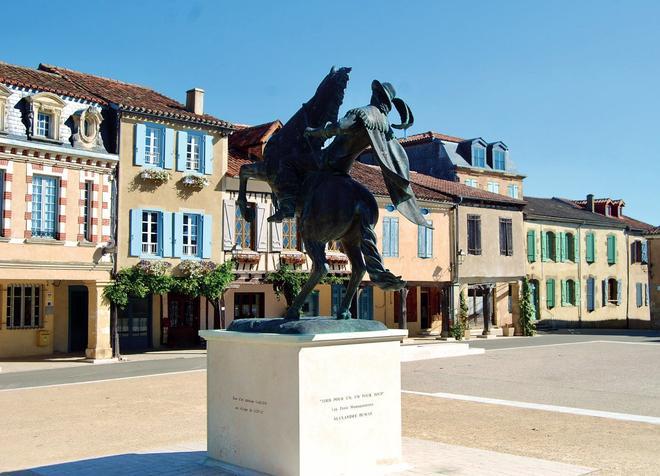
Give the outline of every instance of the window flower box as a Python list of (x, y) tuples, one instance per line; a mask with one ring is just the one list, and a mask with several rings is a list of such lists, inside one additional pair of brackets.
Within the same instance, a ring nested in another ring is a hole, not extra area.
[(185, 186), (190, 188), (197, 189), (201, 189), (208, 186), (209, 182), (208, 178), (200, 175), (194, 174), (186, 174), (182, 179), (181, 183)]
[(207, 260), (199, 261), (201, 260), (192, 260), (188, 259), (186, 260), (182, 260), (178, 267), (179, 273), (184, 277), (193, 277), (193, 278), (205, 275), (214, 270), (218, 266), (211, 261)]
[(260, 254), (256, 252), (250, 251), (235, 251), (233, 255), (234, 260), (240, 263), (245, 264), (250, 264), (252, 265), (260, 263)]
[(164, 183), (170, 180), (171, 177), (169, 172), (165, 170), (161, 169), (151, 168), (145, 168), (140, 172), (139, 177), (144, 180), (147, 180), (160, 183)]
[(298, 252), (283, 252), (280, 256), (280, 262), (296, 266), (297, 265), (303, 265), (306, 261), (306, 255), (302, 253)]
[(144, 259), (139, 261), (136, 267), (141, 271), (146, 274), (157, 276), (162, 275), (171, 268), (171, 263), (166, 261), (156, 260), (148, 260)]
[(343, 265), (348, 264), (349, 261), (347, 256), (345, 254), (341, 253), (327, 253), (326, 258), (328, 262), (328, 263), (336, 265)]

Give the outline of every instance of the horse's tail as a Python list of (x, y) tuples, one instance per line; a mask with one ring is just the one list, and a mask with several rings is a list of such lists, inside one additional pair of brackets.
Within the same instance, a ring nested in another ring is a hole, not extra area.
[(360, 206), (359, 208), (361, 239), (360, 249), (363, 255), (367, 271), (371, 281), (381, 289), (394, 291), (399, 290), (405, 287), (406, 283), (400, 276), (396, 276), (384, 267), (382, 259), (377, 247), (377, 238), (372, 224), (370, 218), (370, 214), (365, 212)]

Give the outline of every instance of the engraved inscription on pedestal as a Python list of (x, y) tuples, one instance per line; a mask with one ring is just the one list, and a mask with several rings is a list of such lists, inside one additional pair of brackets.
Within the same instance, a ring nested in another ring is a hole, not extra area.
[(268, 403), (264, 400), (253, 399), (241, 396), (232, 395), (232, 401), (234, 405), (234, 411), (249, 414), (259, 415), (263, 415), (266, 411)]
[(378, 401), (384, 397), (384, 392), (365, 392), (341, 395), (334, 396), (326, 398), (321, 398), (319, 401), (323, 408), (327, 409), (332, 419), (337, 422), (359, 419), (374, 416), (374, 412), (377, 412)]

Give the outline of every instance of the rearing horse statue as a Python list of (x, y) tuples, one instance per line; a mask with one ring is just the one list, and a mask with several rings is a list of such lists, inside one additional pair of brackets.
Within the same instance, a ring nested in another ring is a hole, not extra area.
[[(391, 127), (406, 128), (413, 124), (413, 116), (407, 105), (398, 97), (390, 83), (372, 82), (372, 99), (370, 105), (351, 110), (339, 121), (338, 113), (351, 68), (333, 68), (318, 87), (316, 92), (268, 142), (264, 150), (264, 160), (241, 166), (238, 204), (246, 220), (255, 219), (246, 199), (247, 179), (254, 178), (267, 181), (273, 192), (273, 200), (279, 210), (268, 221), (276, 221), (295, 216), (299, 219), (301, 237), (312, 263), (311, 275), (286, 313), (286, 318), (299, 319), (301, 306), (309, 294), (329, 271), (325, 251), (327, 243), (334, 240), (339, 241), (351, 264), (352, 271), (345, 295), (337, 311), (337, 319), (351, 318), (349, 307), (366, 271), (372, 283), (385, 290), (400, 290), (406, 282), (385, 269), (377, 246), (374, 228), (378, 220), (378, 206), (372, 194), (348, 175), (352, 163), (366, 147), (372, 146), (381, 169), (392, 201), (399, 211), (412, 222), (428, 226), (420, 211), (410, 185), (408, 158), (395, 138), (386, 115), (394, 106), (402, 117), (402, 123)], [(322, 148), (326, 139), (335, 136), (329, 147)]]

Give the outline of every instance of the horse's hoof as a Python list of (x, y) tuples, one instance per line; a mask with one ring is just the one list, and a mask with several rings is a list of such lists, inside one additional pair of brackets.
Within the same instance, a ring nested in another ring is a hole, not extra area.
[(340, 314), (338, 314), (337, 319), (340, 320), (344, 320), (351, 319), (352, 316), (350, 311), (345, 311)]

